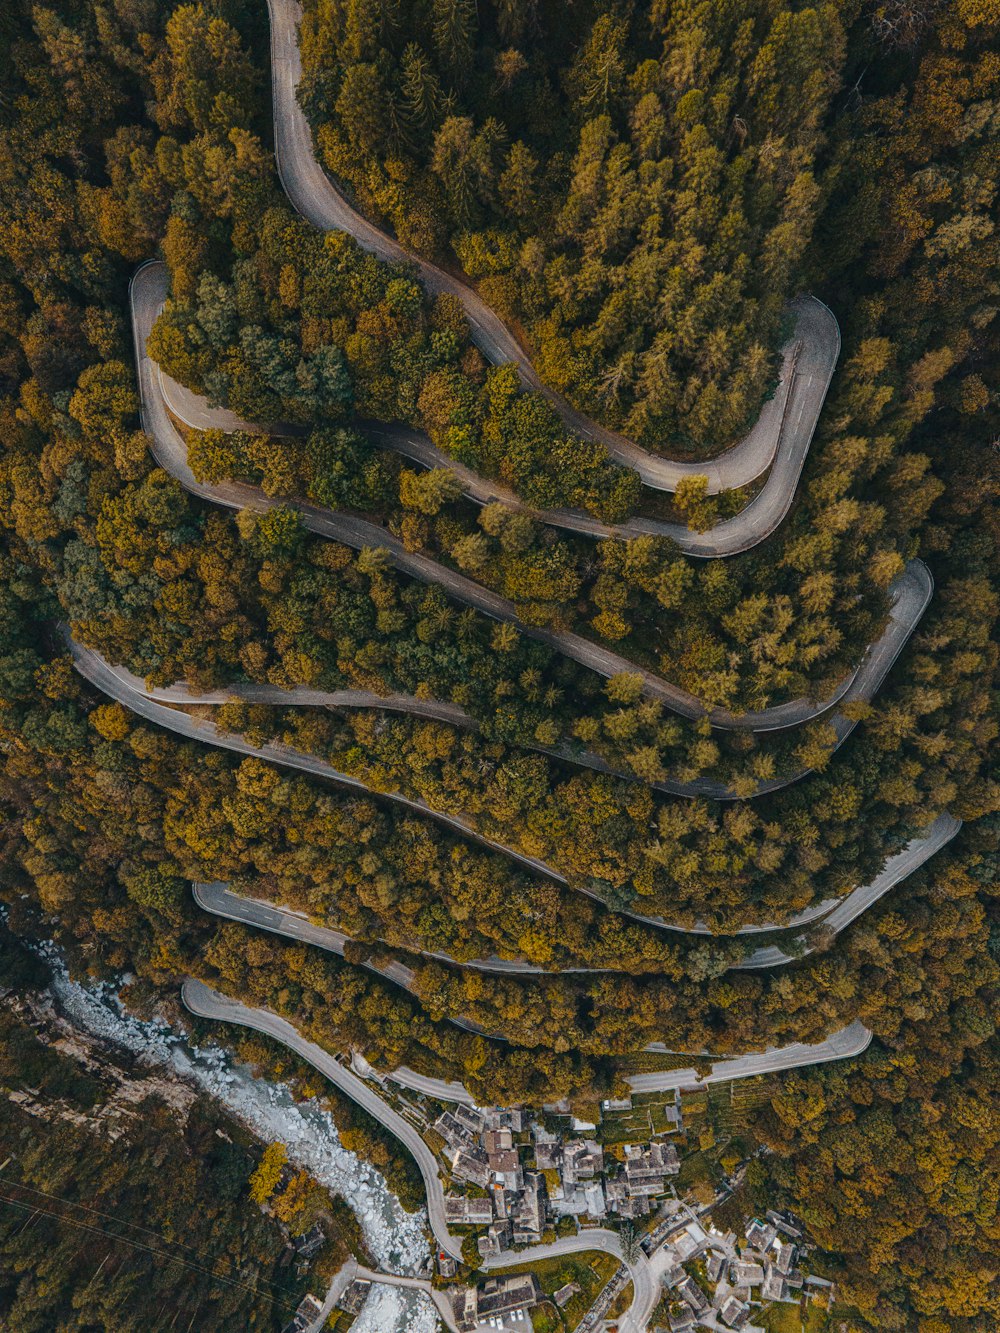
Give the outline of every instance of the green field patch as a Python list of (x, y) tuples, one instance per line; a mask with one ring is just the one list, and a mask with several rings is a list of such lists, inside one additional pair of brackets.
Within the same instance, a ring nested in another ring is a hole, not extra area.
[(526, 1262), (519, 1265), (504, 1268), (503, 1274), (534, 1273), (545, 1296), (551, 1297), (564, 1286), (574, 1283), (580, 1288), (560, 1311), (551, 1300), (533, 1310), (533, 1326), (537, 1333), (572, 1333), (618, 1268), (618, 1261), (614, 1256), (598, 1251), (587, 1251), (572, 1255)]

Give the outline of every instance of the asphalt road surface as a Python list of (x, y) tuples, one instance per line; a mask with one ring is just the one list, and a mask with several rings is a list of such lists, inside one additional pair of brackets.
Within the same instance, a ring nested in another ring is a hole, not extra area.
[[(223, 883), (193, 883), (193, 897), (202, 909), (215, 915), (313, 945), (342, 957), (351, 938), (339, 931), (316, 926), (299, 914), (230, 893)], [(360, 965), (420, 998), (415, 986), (416, 972), (397, 958), (384, 965), (364, 960)], [(500, 1034), (488, 1032), (482, 1025), (460, 1016), (445, 1015), (446, 1021), (466, 1031), (488, 1036), (493, 1040), (505, 1042), (509, 1039)]]
[[(184, 737), (258, 758), (345, 786), (411, 809), (488, 848), (512, 858), (527, 868), (568, 886), (567, 878), (549, 864), (479, 832), (465, 817), (429, 806), (424, 800), (388, 790), (376, 790), (314, 755), (276, 741), (254, 746), (247, 738), (222, 729), (207, 718), (196, 717), (158, 701), (133, 683), (138, 678), (119, 667), (112, 667), (99, 652), (76, 643), (64, 628), (64, 638), (77, 671), (93, 685), (139, 715)], [(749, 934), (807, 924), (837, 906), (837, 900), (827, 900), (784, 921), (761, 925), (712, 928), (701, 921), (690, 927), (660, 918), (622, 909), (620, 914), (659, 928), (689, 934)], [(944, 826), (939, 819), (936, 833), (914, 840), (901, 856), (906, 857), (914, 870), (931, 852), (920, 855), (927, 838), (940, 837)], [(842, 905), (856, 901), (856, 894), (881, 896), (874, 883), (852, 891)], [(573, 885), (576, 891), (603, 903), (599, 893), (585, 885)], [(494, 970), (525, 970), (523, 965), (505, 965), (497, 959)]]
[[(391, 1109), (365, 1081), (352, 1073), (319, 1046), (303, 1037), (292, 1024), (268, 1011), (249, 1008), (189, 977), (182, 985), (183, 1003), (196, 1016), (245, 1026), (267, 1034), (292, 1049), (388, 1128), (412, 1153), (424, 1180), (429, 1218), (435, 1241), (445, 1252), (460, 1258), (460, 1239), (447, 1231), (444, 1197), (434, 1154), (413, 1126)], [(707, 1081), (806, 1065), (857, 1054), (867, 1046), (872, 1034), (857, 1022), (818, 1046), (797, 1046), (717, 1064)], [(672, 1253), (664, 1246), (648, 1257), (642, 1251), (634, 1263), (627, 1263), (633, 1285), (633, 1303), (619, 1322), (620, 1333), (645, 1333), (660, 1293), (660, 1277), (672, 1261)], [(522, 1252), (505, 1254), (484, 1264), (491, 1271), (530, 1261), (600, 1250), (625, 1263), (618, 1234), (600, 1227)], [(423, 1080), (432, 1095), (453, 1101), (454, 1084)], [(634, 1091), (653, 1090), (636, 1084), (662, 1076), (646, 1075), (631, 1079)], [(692, 1076), (695, 1071), (679, 1071)]]
[[(633, 1093), (655, 1092), (719, 1082), (724, 1082), (849, 1058), (861, 1054), (871, 1042), (873, 1033), (858, 1020), (816, 1044), (792, 1043), (787, 1046), (713, 1062), (710, 1072), (700, 1075), (693, 1066), (645, 1074), (627, 1076), (626, 1080)], [(405, 1087), (443, 1101), (461, 1101), (472, 1103), (473, 1097), (461, 1085), (419, 1074), (402, 1065), (385, 1076)], [(671, 1054), (658, 1043), (645, 1048), (652, 1052)]]
[[(340, 954), (351, 937), (333, 928), (316, 925), (303, 915), (286, 908), (234, 893), (225, 883), (216, 881), (209, 883), (193, 883), (192, 890), (194, 899), (202, 909), (215, 915), (263, 929)], [(414, 946), (406, 946), (408, 952), (453, 966), (491, 974), (510, 975), (588, 974), (615, 971), (611, 969), (582, 968), (549, 969), (522, 963), (508, 963), (501, 959), (461, 961), (443, 953), (421, 950)]]
[[(842, 899), (826, 901), (792, 918), (786, 925), (743, 926), (736, 935), (788, 929), (823, 919), (823, 926), (835, 936), (894, 887), (923, 866), (939, 850), (953, 839), (963, 822), (946, 813), (936, 818), (924, 834), (911, 840), (902, 851), (889, 859), (878, 876), (868, 884), (857, 887)], [(317, 925), (295, 911), (233, 893), (225, 883), (194, 883), (193, 895), (200, 908), (216, 915), (277, 933), (342, 955), (350, 937), (333, 928)], [(417, 946), (405, 946), (409, 952), (460, 968), (504, 975), (589, 974), (615, 972), (614, 968), (544, 968), (527, 963), (493, 958), (460, 961), (444, 953), (420, 950)], [(733, 968), (738, 971), (784, 965), (812, 951), (793, 955), (774, 945), (759, 949)], [(415, 974), (401, 962), (386, 968), (372, 968), (409, 989)], [(703, 929), (683, 933), (703, 934)]]
[[(577, 634), (540, 629), (521, 622), (513, 602), (421, 554), (409, 551), (387, 528), (360, 518), (302, 502), (294, 503), (307, 529), (359, 550), (369, 546), (385, 548), (396, 568), (422, 581), (442, 586), (449, 595), (497, 620), (505, 621), (606, 678), (625, 671), (642, 676), (646, 692), (691, 721), (707, 716), (714, 727), (765, 732), (797, 726), (821, 716), (853, 689), (875, 688), (918, 621), (934, 586), (923, 562), (911, 561), (892, 588), (893, 606), (888, 625), (857, 672), (847, 678), (829, 698), (819, 701), (802, 698), (766, 709), (739, 714), (720, 708), (707, 708), (703, 701), (616, 653)], [(130, 288), (142, 420), (155, 460), (190, 492), (213, 503), (236, 510), (250, 508), (259, 511), (288, 501), (265, 496), (259, 488), (235, 482), (198, 483), (188, 465), (186, 446), (167, 409), (163, 390), (174, 382), (163, 376), (146, 351), (146, 341), (167, 294), (167, 267), (154, 260), (138, 269)], [(707, 779), (690, 784), (663, 784), (677, 794), (726, 798), (728, 789)], [(190, 425), (199, 420), (204, 430), (216, 422), (218, 409), (207, 408), (199, 419), (196, 395), (188, 393), (183, 403)], [(780, 778), (763, 785), (759, 794), (785, 784)], [(230, 428), (242, 424), (227, 413)], [(886, 662), (881, 676), (877, 665)]]
[(461, 1260), (461, 1239), (450, 1234), (447, 1227), (443, 1193), (438, 1176), (437, 1161), (434, 1154), (414, 1127), (394, 1110), (362, 1079), (347, 1069), (321, 1047), (303, 1037), (293, 1025), (276, 1015), (262, 1009), (251, 1009), (213, 990), (198, 980), (187, 978), (183, 984), (182, 999), (189, 1011), (202, 1017), (244, 1026), (266, 1033), (293, 1050), (381, 1123), (408, 1149), (416, 1162), (425, 1185), (429, 1221), (436, 1243), (449, 1255)]
[[(945, 812), (935, 820), (924, 835), (910, 841), (902, 851), (888, 860), (882, 871), (870, 884), (858, 887), (843, 899), (823, 920), (823, 928), (835, 936), (894, 887), (924, 865), (938, 850), (952, 840), (962, 826), (962, 821)], [(736, 966), (738, 971), (781, 966), (812, 951), (807, 948), (803, 954), (790, 955), (777, 945), (760, 949)]]
[(721, 1082), (819, 1064), (856, 1056), (862, 1053), (871, 1042), (873, 1034), (858, 1020), (816, 1044), (793, 1043), (782, 1048), (770, 1048), (764, 1052), (713, 1062), (711, 1072), (700, 1077), (693, 1067), (654, 1073), (629, 1076), (627, 1080), (633, 1093), (661, 1091), (694, 1085)]
[[(296, 32), (301, 10), (295, 0), (270, 0), (276, 155), (282, 182), (294, 206), (318, 228), (347, 230), (366, 248), (386, 259), (414, 262), (429, 292), (450, 291), (463, 301), (476, 342), (493, 362), (514, 361), (527, 385), (547, 395), (571, 430), (603, 442), (616, 460), (637, 470), (647, 486), (672, 491), (686, 475), (707, 475), (710, 492), (746, 484), (771, 470), (759, 494), (739, 515), (700, 535), (677, 526), (638, 519), (614, 529), (563, 510), (545, 521), (598, 536), (655, 533), (672, 537), (689, 554), (710, 558), (744, 552), (774, 532), (789, 510), (840, 350), (839, 330), (831, 313), (816, 300), (803, 296), (794, 305), (795, 329), (784, 351), (780, 385), (747, 438), (719, 458), (702, 464), (680, 464), (656, 457), (584, 417), (540, 382), (521, 346), (477, 294), (457, 279), (412, 256), (355, 212), (316, 162), (311, 135), (294, 95), (301, 71)], [(390, 1129), (412, 1153), (424, 1178), (431, 1227), (439, 1247), (458, 1258), (461, 1243), (448, 1233), (435, 1157), (418, 1133), (361, 1080), (275, 1014), (249, 1009), (190, 979), (184, 985), (184, 1001), (194, 1014), (255, 1028), (287, 1044)], [(913, 561), (897, 585), (889, 627), (836, 698), (816, 703), (804, 699), (737, 720), (716, 709), (712, 724), (769, 729), (797, 725), (823, 713), (840, 699), (871, 698), (912, 632), (930, 597), (929, 574)], [(143, 301), (142, 269), (133, 288), (136, 344), (144, 423), (159, 462), (195, 494), (232, 508), (261, 508), (266, 501), (257, 489), (233, 484), (208, 488), (196, 482), (187, 465), (185, 448), (163, 404), (160, 379), (145, 352), (145, 339), (163, 299)], [(403, 571), (441, 585), (462, 601), (524, 630), (509, 601), (404, 548), (376, 524), (303, 505), (298, 508), (309, 528), (355, 547), (383, 546)], [(865, 1049), (873, 1035), (857, 1021), (819, 1044), (790, 1046), (716, 1063), (701, 1082), (722, 1081), (854, 1056)], [(913, 869), (957, 831), (958, 823), (943, 815), (929, 837), (910, 844), (871, 885), (850, 895), (826, 920), (839, 930)], [(636, 669), (617, 655), (578, 636), (534, 631), (537, 637), (603, 675)], [(621, 1323), (622, 1333), (643, 1333), (658, 1294), (658, 1284), (646, 1256), (632, 1270), (636, 1299)], [(622, 1258), (615, 1233), (593, 1231), (533, 1250), (533, 1258), (599, 1248)], [(697, 718), (706, 710), (694, 697), (644, 671), (648, 691), (686, 717)], [(698, 1081), (694, 1068), (631, 1077), (634, 1092), (662, 1090)], [(211, 725), (149, 701), (158, 722), (169, 713), (173, 729), (207, 740)], [(430, 466), (458, 467), (412, 431), (400, 451)], [(474, 499), (498, 498), (497, 486), (462, 469), (458, 474)], [(287, 763), (286, 747), (238, 746), (216, 732), (212, 742)], [(456, 817), (429, 810), (423, 803), (392, 797), (494, 847)], [(317, 774), (363, 789), (363, 784), (314, 759)], [(440, 711), (450, 706), (412, 700), (428, 706), (424, 715), (452, 721)], [(528, 866), (552, 872), (509, 848), (500, 848)], [(394, 706), (385, 700), (363, 704), (355, 698), (344, 706)], [(230, 414), (209, 424), (243, 425)], [(424, 1078), (424, 1089), (454, 1087)], [(304, 767), (310, 756), (295, 755), (294, 767)], [(135, 689), (129, 706), (141, 712)], [(183, 718), (191, 730), (175, 725)]]
[(283, 188), (295, 209), (318, 229), (349, 232), (364, 249), (387, 261), (414, 264), (425, 289), (432, 294), (447, 292), (462, 301), (474, 340), (491, 363), (515, 363), (525, 385), (545, 395), (569, 429), (586, 438), (601, 441), (613, 458), (638, 472), (644, 483), (654, 489), (673, 491), (685, 476), (706, 475), (710, 493), (745, 485), (772, 469), (762, 492), (743, 515), (721, 524), (712, 535), (691, 534), (676, 525), (669, 525), (692, 555), (736, 554), (751, 531), (756, 534), (750, 544), (760, 541), (780, 523), (790, 505), (840, 351), (840, 331), (832, 312), (815, 298), (804, 296), (793, 302), (794, 329), (783, 353), (780, 384), (746, 438), (716, 459), (687, 465), (653, 455), (619, 434), (592, 421), (540, 381), (526, 352), (503, 322), (468, 284), (410, 253), (353, 208), (316, 159), (310, 128), (295, 96), (302, 72), (297, 35), (302, 10), (296, 0), (268, 0), (271, 28), (272, 93), (276, 163)]
[(481, 834), (464, 818), (435, 809), (422, 800), (407, 797), (397, 792), (375, 790), (351, 775), (343, 773), (322, 759), (278, 742), (255, 746), (241, 736), (221, 730), (213, 721), (199, 718), (157, 702), (124, 686), (114, 670), (95, 651), (80, 648), (72, 639), (66, 639), (76, 668), (93, 685), (137, 714), (182, 736), (238, 753), (263, 759), (411, 809), (492, 850), (501, 852), (529, 869), (565, 884), (566, 880), (545, 863)]
[[(196, 717), (152, 698), (146, 691), (131, 684), (138, 678), (108, 663), (97, 651), (81, 646), (64, 629), (64, 636), (76, 670), (97, 688), (141, 716), (184, 737), (288, 767), (409, 808), (486, 847), (508, 856), (527, 868), (568, 886), (566, 878), (541, 859), (528, 856), (478, 831), (467, 818), (431, 807), (425, 801), (396, 792), (372, 789), (359, 779), (340, 771), (322, 759), (276, 741), (256, 746), (240, 735), (224, 731), (210, 720)], [(701, 921), (690, 927), (622, 909), (620, 915), (663, 929), (704, 935), (753, 933), (807, 924), (838, 904), (827, 901), (791, 918), (787, 923), (712, 930)], [(915, 866), (919, 863), (921, 840), (915, 840), (908, 852)], [(581, 885), (573, 888), (603, 903), (597, 891)], [(525, 968), (513, 964), (501, 967), (499, 959), (494, 970), (521, 971)]]

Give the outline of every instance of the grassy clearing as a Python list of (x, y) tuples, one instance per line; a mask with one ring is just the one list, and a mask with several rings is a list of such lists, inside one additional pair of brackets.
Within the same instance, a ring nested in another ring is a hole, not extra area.
[(708, 1085), (709, 1108), (715, 1125), (721, 1133), (738, 1134), (746, 1129), (748, 1118), (769, 1101), (778, 1087), (777, 1081), (771, 1076), (761, 1076), (754, 1078), (734, 1081), (729, 1083)]
[(821, 1333), (828, 1327), (828, 1312), (825, 1301), (806, 1299), (798, 1304), (775, 1303), (755, 1317), (755, 1322), (769, 1333)]
[(598, 1251), (589, 1251), (574, 1255), (531, 1261), (519, 1265), (503, 1268), (504, 1275), (534, 1272), (544, 1293), (550, 1297), (563, 1286), (573, 1283), (580, 1287), (561, 1312), (551, 1301), (533, 1312), (533, 1326), (537, 1333), (572, 1333), (617, 1269), (618, 1261), (614, 1256)]
[(347, 1333), (356, 1321), (356, 1316), (343, 1311), (333, 1310), (324, 1326), (324, 1333)]
[(802, 1320), (799, 1305), (776, 1303), (760, 1313), (754, 1321), (770, 1333), (801, 1333), (802, 1327)]
[(643, 1141), (649, 1139), (652, 1133), (652, 1118), (646, 1108), (638, 1108), (630, 1112), (610, 1112), (605, 1114), (597, 1131), (597, 1136), (606, 1145), (610, 1144)]
[(627, 1311), (631, 1304), (634, 1298), (634, 1288), (633, 1284), (630, 1280), (616, 1298), (608, 1312), (608, 1318), (611, 1319), (619, 1317)]

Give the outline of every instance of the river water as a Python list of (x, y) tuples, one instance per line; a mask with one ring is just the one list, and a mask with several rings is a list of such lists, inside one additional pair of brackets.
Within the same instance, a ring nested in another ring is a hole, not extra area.
[[(127, 1049), (141, 1064), (163, 1068), (214, 1098), (264, 1142), (284, 1142), (290, 1160), (309, 1171), (318, 1181), (343, 1198), (357, 1215), (368, 1247), (381, 1270), (412, 1276), (419, 1272), (429, 1253), (425, 1211), (407, 1214), (383, 1177), (374, 1167), (343, 1147), (331, 1116), (314, 1101), (295, 1102), (286, 1086), (257, 1078), (220, 1046), (192, 1046), (183, 1035), (162, 1021), (143, 1021), (126, 1012), (111, 985), (83, 985), (71, 980), (55, 948), (44, 950), (54, 973), (50, 992), (69, 1018), (83, 1030)], [(441, 1327), (436, 1311), (423, 1293), (376, 1285), (351, 1333), (433, 1333)]]

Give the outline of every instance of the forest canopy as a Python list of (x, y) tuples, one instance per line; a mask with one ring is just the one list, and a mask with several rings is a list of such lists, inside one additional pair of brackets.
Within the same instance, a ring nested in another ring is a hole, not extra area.
[(305, 5), (303, 102), (328, 168), (353, 188), (362, 207), (390, 223), (405, 246), (459, 263), (495, 308), (524, 325), (541, 377), (593, 414), (669, 455), (681, 444), (696, 454), (716, 452), (752, 421), (767, 385), (786, 301), (802, 281), (805, 254), (825, 194), (819, 167), (832, 100), (840, 85), (847, 49), (842, 15), (833, 3), (804, 7), (792, 3), (560, 4), (557, 0), (437, 1), (337, 0)]
[[(736, 558), (696, 561), (665, 539), (595, 539), (550, 524), (541, 510), (570, 506), (616, 524), (632, 513), (713, 522), (693, 490), (674, 507), (570, 428), (543, 391), (522, 392), (513, 366), (487, 363), (458, 301), (428, 292), (409, 263), (382, 263), (341, 233), (321, 234), (292, 211), (272, 162), (265, 5), (16, 0), (0, 17), (0, 887), (15, 933), (55, 932), (76, 972), (116, 982), (127, 972), (165, 1005), (188, 973), (285, 1015), (326, 1046), (460, 1078), (485, 1098), (587, 1097), (617, 1089), (624, 1059), (650, 1040), (721, 1055), (821, 1036), (857, 1017), (876, 1034), (863, 1059), (786, 1078), (757, 1124), (771, 1184), (834, 1254), (857, 1330), (990, 1333), (1000, 1317), (995, 1263), (997, 912), (998, 329), (999, 13), (991, 0), (935, 5), (672, 4), (339, 0), (305, 6), (302, 99), (325, 167), (359, 207), (412, 250), (461, 272), (522, 339), (545, 386), (662, 455), (704, 459), (741, 435), (774, 388), (790, 298), (808, 289), (836, 312), (844, 346), (790, 514), (768, 542)], [(365, 795), (173, 735), (103, 696), (75, 672), (58, 628), (156, 685), (349, 688), (458, 705), (466, 727), (378, 710), (285, 710), (230, 700), (212, 719), (255, 744), (275, 739), (339, 765), (371, 790)], [(885, 628), (894, 579), (917, 556), (932, 570), (935, 594), (919, 627), (835, 754), (827, 718), (774, 737), (678, 717), (645, 695), (635, 671), (601, 678), (534, 633), (574, 631), (716, 705), (737, 710), (830, 696)], [(255, 428), (181, 432), (198, 481), (254, 485), (277, 506), (232, 513), (189, 492), (153, 459), (140, 417), (128, 286), (140, 263), (165, 262), (171, 295), (148, 349), (167, 374)], [(864, 883), (943, 810), (966, 822), (950, 846), (837, 937), (785, 968), (740, 974), (739, 924), (776, 922)], [(406, 549), (513, 601), (524, 631), (394, 567), (381, 548), (353, 549), (303, 526), (303, 501), (377, 523)], [(308, 914), (357, 940), (343, 960), (208, 916), (191, 899), (190, 882), (216, 879)], [(447, 457), (511, 488), (536, 513), (469, 500), (449, 469), (413, 467), (379, 437), (386, 424), (424, 433)], [(397, 790), (451, 812), (563, 876), (546, 878), (383, 798)], [(486, 978), (423, 953), (529, 959), (544, 975)], [(734, 800), (686, 799), (655, 784), (708, 777), (739, 786)], [(393, 956), (415, 967), (411, 994), (361, 964)], [(635, 911), (717, 931), (692, 937), (634, 920)], [(21, 1033), (4, 1031), (19, 1060), (44, 1062)], [(758, 798), (755, 784), (802, 770), (801, 779)], [(452, 1019), (472, 1019), (505, 1043), (463, 1031)], [(243, 1239), (268, 1262), (264, 1231)], [(206, 1129), (176, 1151), (203, 1153)]]

